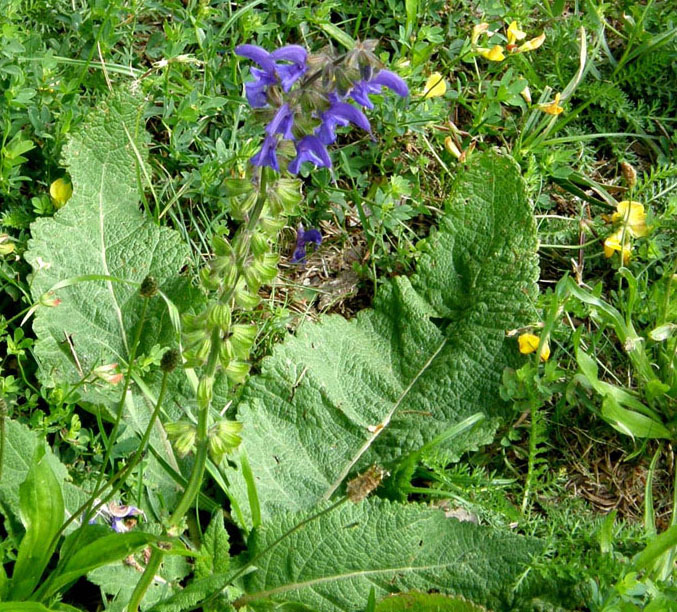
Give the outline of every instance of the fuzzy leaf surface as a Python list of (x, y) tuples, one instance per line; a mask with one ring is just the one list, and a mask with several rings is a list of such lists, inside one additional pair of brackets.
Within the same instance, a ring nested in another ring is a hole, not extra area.
[(358, 504), (348, 503), (304, 524), (278, 543), (273, 544), (300, 523), (300, 515), (287, 513), (276, 518), (271, 524), (256, 530), (249, 554), (258, 569), (244, 577), (245, 594), (235, 605), (246, 603), (256, 608), (258, 601), (299, 602), (321, 612), (351, 611), (367, 600), (372, 586), (378, 599), (389, 594), (413, 589), (421, 591), (435, 590), (447, 594), (461, 594), (472, 601), (500, 609), (510, 609), (512, 587), (526, 567), (531, 556), (542, 547), (537, 541), (473, 524), (446, 518), (443, 511), (414, 504), (404, 505), (375, 498)]
[[(489, 153), (474, 156), (469, 166), (459, 174), (438, 229), (427, 241), (413, 278), (399, 277), (387, 283), (376, 297), (373, 308), (361, 312), (351, 322), (334, 315), (304, 326), (263, 361), (262, 373), (249, 380), (238, 407), (238, 419), (244, 423), (243, 447), (255, 474), (263, 519), (283, 510), (303, 510), (339, 491), (345, 479), (376, 462), (387, 466), (475, 412), (485, 412), (488, 424), (455, 439), (442, 450), (448, 460), (457, 458), (461, 452), (490, 441), (497, 419), (507, 410), (498, 393), (501, 371), (516, 355), (514, 340), (506, 339), (505, 332), (531, 321), (538, 274), (535, 223), (517, 166), (508, 158)], [(241, 507), (246, 508), (246, 485), (237, 469), (230, 474)]]
[[(31, 225), (32, 236), (25, 258), (34, 268), (32, 295), (36, 301), (58, 283), (68, 282), (53, 293), (61, 302), (55, 307), (38, 306), (33, 324), (37, 339), (35, 350), (44, 383), (50, 385), (57, 381), (78, 382), (96, 367), (114, 363), (127, 364), (143, 300), (138, 294), (138, 284), (148, 275), (153, 276), (162, 290), (178, 303), (185, 302), (190, 296), (178, 274), (188, 257), (188, 251), (175, 231), (157, 226), (140, 211), (138, 185), (145, 173), (146, 135), (141, 119), (142, 101), (122, 91), (91, 112), (81, 128), (71, 136), (64, 152), (64, 161), (73, 183), (73, 197), (53, 217), (39, 219)], [(157, 296), (151, 300), (139, 351), (146, 352), (155, 344), (173, 344), (174, 334), (163, 300)], [(82, 399), (108, 405), (120, 396), (115, 386), (101, 380), (93, 380), (80, 387)]]

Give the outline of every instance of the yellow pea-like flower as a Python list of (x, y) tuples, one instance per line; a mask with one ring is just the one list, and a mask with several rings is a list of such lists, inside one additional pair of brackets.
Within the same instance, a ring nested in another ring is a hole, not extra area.
[(479, 55), (490, 61), (499, 62), (505, 60), (504, 50), (502, 46), (498, 45), (494, 45), (491, 49), (487, 48), (479, 47), (477, 49)]
[(522, 40), (526, 37), (526, 33), (520, 30), (516, 21), (513, 21), (509, 26), (507, 32), (508, 45), (513, 45), (517, 41)]
[(634, 237), (645, 237), (648, 233), (648, 229), (646, 225), (646, 215), (644, 207), (641, 203), (632, 201), (622, 201), (617, 204), (617, 212), (613, 213), (612, 218), (613, 222), (623, 221), (626, 230)]
[(604, 253), (605, 257), (609, 258), (613, 256), (614, 252), (620, 252), (621, 254), (623, 263), (627, 264), (630, 258), (632, 248), (629, 242), (626, 240), (622, 242), (623, 236), (623, 229), (621, 229), (608, 236), (604, 242)]
[(559, 104), (561, 94), (557, 93), (553, 102), (548, 103), (544, 104), (539, 104), (539, 109), (545, 113), (553, 115), (557, 115), (563, 112), (565, 110)]
[(473, 28), (471, 39), (471, 43), (474, 45), (476, 44), (481, 35), (487, 32), (489, 27), (489, 23), (483, 22), (479, 24), (476, 24)]
[(447, 88), (446, 83), (443, 77), (440, 73), (436, 72), (429, 76), (424, 87), (424, 99), (443, 96), (445, 93)]
[(537, 49), (542, 45), (545, 40), (545, 33), (543, 33), (539, 36), (531, 39), (522, 44), (518, 49), (519, 52), (528, 52)]
[[(523, 354), (530, 354), (536, 351), (540, 343), (540, 337), (531, 333), (523, 333), (518, 338), (519, 351)], [(541, 361), (548, 361), (550, 354), (550, 350), (548, 342), (546, 341), (541, 349), (540, 356)]]

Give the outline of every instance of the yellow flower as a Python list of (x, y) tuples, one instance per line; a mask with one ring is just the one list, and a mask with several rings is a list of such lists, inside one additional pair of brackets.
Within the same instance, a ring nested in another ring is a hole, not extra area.
[(563, 107), (559, 106), (559, 103), (561, 95), (560, 93), (556, 93), (554, 101), (546, 104), (539, 104), (539, 109), (548, 114), (557, 115), (563, 112)]
[(623, 243), (621, 242), (623, 235), (623, 229), (621, 228), (605, 239), (604, 246), (604, 253), (605, 257), (609, 258), (617, 251), (621, 252), (624, 265), (629, 262), (632, 247), (626, 239)]
[[(531, 333), (523, 333), (518, 337), (519, 351), (523, 354), (530, 354), (536, 351), (540, 343), (540, 337)], [(548, 361), (550, 354), (550, 349), (547, 341), (545, 341), (540, 353), (540, 359), (543, 361)]]
[(617, 211), (612, 216), (612, 222), (623, 221), (626, 231), (630, 233), (633, 237), (645, 237), (648, 233), (648, 229), (646, 225), (646, 215), (642, 203), (631, 201), (622, 201), (617, 204)]
[(489, 27), (489, 23), (483, 22), (479, 24), (476, 24), (473, 28), (471, 39), (471, 43), (474, 45), (476, 44), (481, 35), (487, 32)]
[(517, 40), (522, 40), (526, 37), (526, 33), (520, 30), (515, 20), (509, 26), (507, 32), (508, 45), (513, 45)]
[(532, 51), (538, 48), (542, 45), (545, 40), (545, 33), (543, 33), (539, 36), (529, 40), (521, 45), (518, 49), (519, 52), (527, 52)]
[(447, 88), (446, 83), (441, 73), (435, 72), (428, 78), (424, 87), (424, 99), (443, 96), (445, 93)]
[(54, 202), (57, 209), (61, 208), (70, 198), (72, 194), (72, 185), (61, 178), (59, 178), (50, 185), (50, 194)]
[(480, 47), (477, 48), (478, 53), (483, 57), (491, 61), (498, 62), (502, 61), (506, 58), (503, 52), (503, 47), (499, 45), (494, 45), (491, 49)]

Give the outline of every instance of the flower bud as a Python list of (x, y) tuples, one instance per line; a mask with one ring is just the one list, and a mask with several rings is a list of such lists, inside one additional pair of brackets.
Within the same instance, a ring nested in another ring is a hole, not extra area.
[(39, 299), (39, 304), (43, 306), (50, 307), (57, 307), (61, 303), (61, 299), (56, 297), (53, 291), (48, 291), (42, 295)]
[(627, 185), (631, 188), (635, 186), (637, 182), (637, 173), (633, 166), (627, 162), (622, 162), (620, 163), (622, 175)]
[(118, 363), (107, 364), (99, 366), (93, 369), (92, 373), (98, 378), (112, 385), (117, 384), (122, 381), (124, 377), (123, 373), (118, 371)]
[(0, 234), (0, 255), (7, 255), (15, 251), (15, 244), (9, 240), (9, 234)]

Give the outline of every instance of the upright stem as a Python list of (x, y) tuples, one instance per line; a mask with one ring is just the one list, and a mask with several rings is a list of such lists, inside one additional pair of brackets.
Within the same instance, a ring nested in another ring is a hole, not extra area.
[[(169, 520), (168, 531), (169, 535), (175, 535), (185, 514), (193, 504), (201, 486), (205, 470), (209, 447), (208, 432), (208, 422), (211, 393), (205, 401), (198, 400), (198, 419), (196, 435), (196, 449), (193, 469), (183, 494)], [(159, 569), (165, 552), (158, 548), (154, 548), (150, 559), (132, 594), (128, 607), (128, 612), (136, 612), (147, 590)], [(210, 353), (201, 379), (211, 389), (219, 363), (219, 352), (221, 344), (220, 331), (217, 327), (212, 333)], [(251, 214), (243, 230), (245, 234), (253, 231), (257, 225), (266, 201), (268, 177), (266, 169), (262, 167), (260, 176), (259, 193)], [(243, 250), (237, 265), (238, 272), (232, 285), (224, 289), (218, 300), (225, 304), (231, 300), (240, 276), (241, 265), (249, 255), (249, 246)]]

